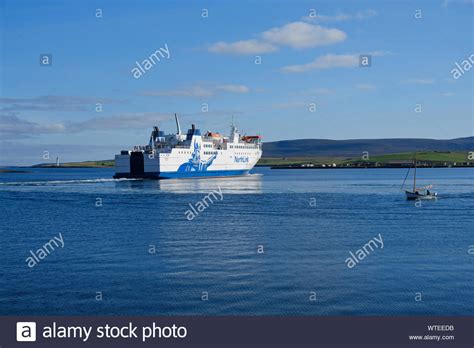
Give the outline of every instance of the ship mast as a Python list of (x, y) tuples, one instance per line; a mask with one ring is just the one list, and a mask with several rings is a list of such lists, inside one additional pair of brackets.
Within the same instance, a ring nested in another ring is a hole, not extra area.
[(179, 135), (181, 134), (181, 130), (179, 120), (177, 115), (175, 112), (175, 118), (177, 129), (177, 134)]

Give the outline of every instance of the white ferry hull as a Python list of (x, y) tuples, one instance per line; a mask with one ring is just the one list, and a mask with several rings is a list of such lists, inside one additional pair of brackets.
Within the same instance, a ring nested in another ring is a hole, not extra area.
[(258, 161), (262, 154), (260, 147), (249, 145), (241, 145), (223, 150), (215, 150), (211, 149), (207, 150), (201, 136), (193, 136), (190, 148), (172, 148), (166, 153), (147, 153), (143, 151), (131, 151), (126, 154), (115, 155), (115, 173), (114, 178), (135, 178), (158, 179), (183, 178), (208, 177), (235, 176), (248, 174)]

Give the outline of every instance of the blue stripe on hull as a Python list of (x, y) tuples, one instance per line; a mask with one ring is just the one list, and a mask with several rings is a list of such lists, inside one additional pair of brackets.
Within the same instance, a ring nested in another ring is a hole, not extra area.
[(158, 172), (150, 173), (148, 172), (141, 175), (132, 175), (129, 173), (116, 173), (113, 178), (134, 178), (157, 179), (163, 179), (186, 178), (197, 178), (214, 177), (237, 176), (249, 174), (249, 170), (221, 170), (219, 171), (206, 171), (174, 172)]

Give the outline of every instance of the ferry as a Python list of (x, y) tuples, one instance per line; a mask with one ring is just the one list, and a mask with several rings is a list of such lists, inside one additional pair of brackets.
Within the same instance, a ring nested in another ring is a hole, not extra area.
[(175, 113), (177, 133), (167, 135), (155, 125), (152, 130), (148, 145), (142, 146), (135, 146), (129, 150), (124, 150), (119, 154), (115, 155), (115, 173), (114, 178), (168, 179), (177, 178), (187, 178), (235, 176), (248, 174), (262, 156), (262, 140), (260, 135), (253, 136), (241, 135), (234, 124), (232, 123), (229, 137), (217, 133), (208, 131), (202, 134), (200, 130), (193, 124), (186, 134), (182, 134), (178, 117)]

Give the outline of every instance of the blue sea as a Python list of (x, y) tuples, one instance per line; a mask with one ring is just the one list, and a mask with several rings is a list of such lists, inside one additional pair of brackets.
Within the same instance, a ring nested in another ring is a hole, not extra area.
[[(474, 169), (463, 168), (418, 169), (418, 184), (434, 184), (440, 197), (435, 201), (407, 202), (400, 187), (406, 173), (405, 169), (272, 170), (268, 168), (256, 168), (251, 175), (243, 177), (153, 181), (139, 180), (112, 180), (113, 169), (93, 169), (27, 168), (28, 173), (0, 173), (0, 234), (1, 256), (0, 281), (0, 315), (309, 315), (313, 316), (344, 315), (472, 315), (474, 311)], [(346, 259), (379, 234), (383, 239), (383, 248), (376, 248), (352, 268), (347, 267)], [(26, 259), (60, 233), (65, 242), (29, 268)], [(214, 200), (190, 222), (185, 213), (214, 190), (222, 192), (222, 199)]]

